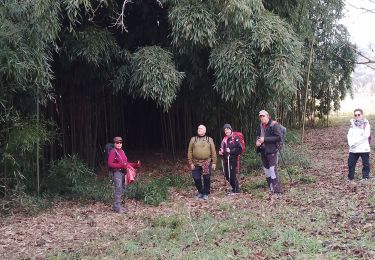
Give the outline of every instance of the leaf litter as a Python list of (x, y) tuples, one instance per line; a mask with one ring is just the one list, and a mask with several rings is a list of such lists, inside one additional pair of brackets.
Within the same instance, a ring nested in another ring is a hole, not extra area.
[[(223, 180), (222, 174), (217, 171), (212, 178), (212, 191), (208, 201), (196, 200), (194, 187), (188, 190), (170, 189), (170, 200), (158, 206), (149, 206), (134, 200), (127, 200), (128, 214), (121, 215), (111, 212), (111, 205), (95, 202), (84, 205), (78, 202), (57, 202), (51, 211), (35, 216), (15, 215), (0, 219), (0, 254), (5, 259), (34, 258), (42, 259), (58, 252), (71, 252), (95, 244), (96, 248), (91, 250), (92, 256), (103, 255), (113, 246), (112, 242), (122, 238), (135, 239), (149, 226), (150, 220), (160, 216), (171, 216), (177, 214), (190, 214), (193, 220), (208, 213), (218, 223), (234, 216), (236, 222), (246, 225), (251, 215), (258, 221), (256, 225), (246, 229), (231, 227), (230, 233), (212, 240), (212, 246), (218, 248), (228, 243), (228, 236), (234, 236), (238, 242), (250, 247), (246, 257), (261, 259), (284, 257), (294, 258), (298, 253), (298, 241), (287, 240), (278, 245), (281, 249), (270, 252), (267, 247), (275, 247), (282, 234), (289, 230), (294, 230), (319, 241), (322, 248), (316, 255), (324, 258), (333, 252), (340, 256), (356, 258), (375, 258), (375, 181), (374, 177), (368, 181), (347, 181), (347, 162), (348, 150), (346, 140), (346, 126), (336, 126), (328, 128), (307, 130), (305, 140), (308, 154), (312, 161), (313, 168), (304, 170), (304, 174), (309, 174), (316, 177), (316, 182), (307, 184), (288, 182), (283, 183), (284, 193), (283, 198), (272, 200), (265, 189), (259, 190), (265, 194), (259, 198), (247, 193), (242, 193), (236, 196), (226, 196), (227, 186)], [(263, 244), (252, 240), (245, 242), (249, 232), (254, 232), (258, 225), (263, 228), (274, 231)], [(185, 251), (204, 249), (205, 240), (197, 240), (194, 244), (185, 243), (180, 250)], [(226, 253), (228, 257), (243, 257), (241, 250), (234, 248)], [(213, 224), (205, 232), (215, 232), (217, 225)], [(188, 170), (178, 165), (185, 174), (191, 174)], [(277, 219), (278, 231), (271, 219)], [(234, 212), (244, 212), (244, 215), (234, 215)], [(253, 181), (252, 176), (244, 181)], [(374, 166), (374, 158), (370, 164)]]

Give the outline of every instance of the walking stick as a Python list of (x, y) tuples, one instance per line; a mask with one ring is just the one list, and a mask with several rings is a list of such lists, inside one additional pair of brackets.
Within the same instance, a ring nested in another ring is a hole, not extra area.
[(126, 201), (128, 201), (128, 185), (126, 175), (128, 173), (124, 174), (124, 182), (125, 196)]
[(222, 168), (223, 172), (223, 175), (225, 183), (226, 185), (225, 175), (225, 171), (224, 166), (223, 159), (221, 159)]
[[(282, 162), (283, 162), (284, 167), (287, 168), (286, 165), (286, 164), (284, 160), (284, 159), (281, 154), (281, 151), (278, 152), (278, 153), (280, 157)], [(286, 168), (286, 170), (291, 182), (292, 182), (292, 178), (288, 170)]]
[(231, 173), (230, 170), (229, 155), (230, 157), (229, 153), (227, 157), (228, 170), (229, 182), (230, 182)]

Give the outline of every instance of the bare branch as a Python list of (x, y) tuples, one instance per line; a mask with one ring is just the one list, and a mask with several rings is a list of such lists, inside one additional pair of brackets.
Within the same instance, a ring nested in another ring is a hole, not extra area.
[[(349, 44), (347, 43), (343, 43), (343, 44), (339, 49), (343, 48), (345, 45), (349, 47), (351, 49), (359, 56), (367, 60), (365, 61), (356, 61), (355, 64), (362, 65), (364, 65), (371, 69), (375, 70), (375, 67), (372, 66), (372, 64), (375, 64), (375, 61), (361, 53), (361, 52)], [(346, 62), (352, 62), (352, 61), (342, 58), (339, 54), (338, 56), (337, 52), (332, 54), (336, 55), (335, 56), (342, 60)]]
[[(132, 0), (124, 0), (123, 4), (122, 5), (121, 12), (116, 14), (118, 15), (118, 16), (112, 27), (116, 27), (114, 26), (121, 28), (121, 31), (129, 32), (128, 31), (125, 25), (125, 7), (127, 3), (133, 3)], [(160, 7), (163, 8), (163, 6), (160, 0), (155, 0)]]
[(124, 20), (125, 20), (125, 7), (127, 3), (134, 3), (130, 0), (124, 0), (121, 10), (121, 13), (118, 13), (118, 17), (115, 22), (113, 26), (120, 27), (122, 32), (123, 31), (128, 32), (127, 28), (126, 28)]
[(96, 8), (92, 10), (92, 14), (91, 15), (88, 19), (89, 21), (93, 21), (95, 17), (96, 12), (100, 9), (98, 8), (101, 8), (104, 2), (105, 1), (101, 0), (97, 7)]
[(156, 0), (156, 1), (161, 8), (163, 8), (163, 6), (160, 0)]
[(375, 14), (375, 9), (370, 9), (362, 7), (355, 6), (349, 3), (348, 4), (348, 5), (358, 10), (362, 10), (363, 11), (362, 14), (365, 13), (371, 13)]
[(370, 58), (361, 53), (360, 51), (348, 44), (346, 45), (351, 49), (359, 56), (365, 59), (367, 61), (363, 61), (359, 62), (361, 61), (356, 62), (356, 64), (371, 64), (375, 63), (375, 60), (373, 60)]

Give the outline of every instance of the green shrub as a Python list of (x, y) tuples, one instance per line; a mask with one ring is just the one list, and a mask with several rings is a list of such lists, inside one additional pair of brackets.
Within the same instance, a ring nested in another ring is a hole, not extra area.
[(92, 170), (83, 162), (75, 155), (71, 156), (69, 155), (64, 158), (55, 162), (53, 162), (49, 170), (49, 175), (46, 182), (46, 188), (49, 192), (58, 194), (62, 195), (69, 194), (74, 194), (75, 192), (82, 193), (88, 184), (89, 180), (94, 178), (94, 174)]
[(241, 160), (241, 174), (246, 175), (251, 175), (251, 173), (252, 171), (261, 169), (262, 163), (260, 157), (260, 155), (256, 153), (255, 149), (247, 149), (246, 153), (242, 155)]
[(162, 202), (166, 201), (168, 197), (168, 184), (167, 179), (164, 178), (160, 179), (152, 180), (144, 185), (144, 196), (143, 201), (147, 204), (154, 205), (158, 205)]
[(184, 220), (181, 215), (174, 215), (170, 216), (163, 216), (155, 218), (152, 221), (152, 225), (156, 227), (165, 227), (175, 230), (173, 229), (178, 229), (182, 227), (184, 223)]
[(5, 192), (15, 189), (17, 185), (23, 185), (25, 191), (31, 193), (37, 190), (36, 166), (37, 144), (39, 144), (39, 151), (40, 158), (42, 158), (43, 150), (43, 146), (50, 144), (55, 140), (55, 126), (52, 122), (43, 120), (36, 120), (36, 118), (22, 118), (17, 115), (8, 115), (13, 117), (12, 127), (10, 124), (9, 127), (9, 135), (7, 138), (6, 145), (0, 145), (0, 167), (4, 173), (0, 172), (0, 180), (2, 176), (7, 176), (2, 183), (0, 181), (0, 196), (5, 194)]
[(50, 193), (66, 196), (78, 197), (85, 200), (94, 200), (107, 202), (112, 200), (112, 189), (111, 184), (107, 179), (101, 180), (96, 179), (94, 172), (83, 162), (75, 155), (71, 156), (68, 156), (56, 162), (53, 162), (49, 170), (49, 175), (44, 185), (45, 190)]
[(185, 189), (191, 187), (193, 183), (190, 175), (170, 175), (168, 176), (162, 177), (167, 179), (166, 180), (168, 184), (168, 186), (177, 188), (178, 189)]
[(285, 143), (288, 144), (300, 144), (301, 139), (301, 135), (299, 131), (294, 129), (287, 129), (285, 140)]
[(315, 181), (316, 181), (314, 177), (309, 175), (302, 175), (298, 178), (299, 182), (300, 182), (304, 184), (315, 183)]
[(168, 198), (168, 187), (174, 187), (179, 189), (188, 188), (192, 186), (192, 182), (190, 176), (168, 175), (158, 179), (154, 179), (148, 182), (138, 181), (128, 187), (128, 197), (133, 199), (140, 200), (147, 204), (154, 205), (158, 205), (162, 202), (166, 201)]
[(144, 201), (144, 203), (152, 205), (158, 205), (162, 202), (167, 200), (168, 196), (168, 178), (162, 178), (160, 179), (155, 179), (150, 181), (146, 183), (142, 182), (137, 183), (128, 187), (128, 197)]
[(90, 200), (106, 202), (111, 202), (113, 199), (112, 183), (106, 179), (102, 179), (100, 180), (95, 178), (91, 178), (85, 182), (81, 185), (77, 185), (73, 187), (72, 192), (78, 196), (82, 199), (86, 200)]
[(182, 229), (184, 225), (184, 220), (181, 215), (173, 215), (171, 216), (163, 216), (155, 218), (152, 222), (152, 226), (155, 227), (163, 232), (166, 237), (164, 237), (168, 240), (172, 239), (176, 239), (181, 235)]
[(311, 160), (308, 156), (305, 148), (301, 146), (297, 146), (291, 147), (287, 145), (285, 145), (281, 151), (279, 155), (279, 165), (282, 167), (286, 167), (291, 165), (298, 166), (305, 168), (311, 168), (312, 166)]
[(256, 181), (248, 183), (245, 183), (241, 186), (241, 190), (244, 192), (251, 193), (253, 189), (254, 190), (268, 188), (267, 182), (264, 180), (256, 180)]
[(5, 200), (0, 200), (0, 216), (5, 216), (14, 214), (15, 212), (22, 213), (28, 215), (33, 215), (37, 214), (42, 211), (44, 211), (52, 207), (54, 199), (50, 197), (45, 194), (41, 196), (35, 196), (25, 193), (26, 185), (19, 185), (13, 191), (10, 197)]

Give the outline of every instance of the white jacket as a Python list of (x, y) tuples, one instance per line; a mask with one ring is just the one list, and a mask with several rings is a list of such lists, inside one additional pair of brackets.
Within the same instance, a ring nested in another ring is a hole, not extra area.
[(367, 119), (364, 119), (364, 124), (361, 126), (356, 126), (354, 123), (354, 119), (350, 119), (351, 125), (347, 135), (347, 137), (349, 148), (349, 152), (354, 153), (365, 153), (370, 152), (369, 138), (370, 134), (370, 125)]

